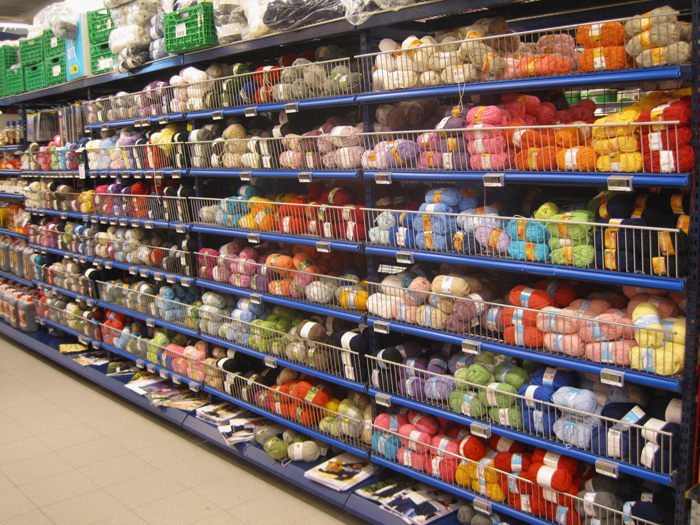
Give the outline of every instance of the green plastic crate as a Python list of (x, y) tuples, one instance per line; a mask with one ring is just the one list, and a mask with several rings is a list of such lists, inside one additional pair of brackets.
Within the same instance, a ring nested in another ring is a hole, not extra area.
[(0, 63), (3, 68), (9, 68), (15, 64), (19, 63), (19, 57), (18, 48), (14, 46), (5, 45), (5, 46), (0, 47)]
[(8, 94), (6, 90), (6, 81), (5, 76), (4, 74), (0, 74), (0, 98), (7, 96)]
[(114, 25), (110, 13), (109, 9), (105, 8), (87, 12), (88, 32), (89, 44), (98, 44), (107, 42), (109, 38), (109, 35)]
[(110, 48), (108, 43), (90, 44), (90, 60), (91, 72), (93, 75), (105, 73), (110, 71), (112, 67), (112, 60), (115, 55), (111, 53)]
[(42, 35), (29, 40), (20, 40), (19, 49), (20, 62), (22, 66), (26, 66), (42, 62), (44, 59), (44, 54), (43, 43), (44, 37)]
[(65, 55), (48, 58), (46, 59), (45, 76), (45, 82), (46, 86), (52, 86), (64, 83), (67, 81), (67, 73), (66, 56)]
[(66, 51), (66, 47), (65, 40), (57, 38), (51, 30), (45, 30), (43, 34), (44, 42), (44, 58), (48, 58), (63, 55), (65, 55)]
[(25, 92), (25, 87), (24, 68), (18, 66), (13, 68), (7, 69), (4, 74), (5, 78), (6, 92), (7, 95), (19, 94)]
[(38, 64), (34, 64), (29, 66), (24, 66), (25, 87), (27, 92), (45, 88), (46, 84), (45, 71), (46, 67), (44, 62)]
[(218, 45), (218, 40), (214, 21), (213, 4), (208, 1), (200, 4), (171, 13), (165, 13), (164, 22), (164, 33), (166, 52), (178, 54), (193, 51)]

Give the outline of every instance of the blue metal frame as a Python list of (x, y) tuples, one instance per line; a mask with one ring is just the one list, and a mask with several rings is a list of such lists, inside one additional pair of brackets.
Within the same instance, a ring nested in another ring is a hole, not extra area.
[[(309, 173), (309, 171), (299, 170), (246, 170), (234, 169), (230, 170), (224, 169), (204, 169), (190, 168), (187, 173), (192, 176), (221, 177), (240, 177), (241, 173), (250, 174), (251, 177), (256, 178), (264, 177), (298, 179), (300, 173)], [(318, 170), (314, 170), (310, 172), (311, 174), (311, 180), (322, 179), (345, 179), (352, 180), (361, 178), (361, 170), (330, 170), (326, 171)]]
[(26, 240), (28, 237), (28, 235), (15, 232), (11, 230), (8, 230), (0, 228), (0, 235), (5, 235), (22, 239)]
[(25, 286), (30, 287), (32, 286), (32, 282), (21, 278), (11, 273), (5, 272), (0, 271), (0, 277), (3, 278), (10, 280)]

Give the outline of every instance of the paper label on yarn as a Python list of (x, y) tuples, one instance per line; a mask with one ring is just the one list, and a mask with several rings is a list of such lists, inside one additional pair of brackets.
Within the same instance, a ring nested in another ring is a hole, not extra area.
[[(520, 495), (520, 506), (522, 511), (528, 513), (533, 513), (530, 501), (530, 495)], [(509, 478), (509, 484), (510, 486), (510, 481), (514, 478)]]
[(571, 148), (565, 152), (565, 170), (574, 170), (578, 169), (578, 156), (579, 148)]
[(451, 290), (452, 282), (453, 282), (455, 278), (451, 276), (445, 276), (442, 282), (441, 289), (441, 290), (443, 294), (447, 294), (447, 295), (451, 294)]
[(536, 482), (540, 485), (545, 487), (552, 488), (551, 485), (552, 479), (555, 473), (556, 473), (556, 469), (545, 465), (545, 466), (539, 468), (536, 478)]
[(483, 170), (491, 170), (493, 169), (490, 154), (486, 153), (480, 155), (481, 162), (482, 166), (481, 166)]
[(309, 322), (302, 328), (300, 332), (300, 336), (303, 338), (308, 338), (310, 333), (310, 332), (316, 324), (317, 323)]
[(551, 489), (547, 488), (542, 488), (542, 492), (541, 493), (544, 500), (551, 503), (558, 503), (558, 493), (555, 491)]
[(593, 48), (593, 58), (594, 70), (598, 71), (603, 70), (607, 70), (607, 66), (604, 53), (605, 53), (605, 48)]
[(584, 511), (587, 516), (596, 516), (596, 510), (595, 499), (598, 493), (594, 492), (587, 492), (584, 496)]
[(417, 430), (412, 430), (408, 436), (409, 440), (409, 446), (410, 448), (415, 450), (417, 446), (418, 441), (421, 434), (421, 431)]
[(486, 392), (485, 390), (487, 402), (488, 406), (498, 406), (497, 394), (496, 389), (501, 383), (490, 383), (487, 387)]
[(671, 196), (670, 202), (673, 212), (678, 215), (683, 214), (684, 212), (682, 204), (683, 200), (683, 194), (675, 194)]
[(514, 326), (515, 345), (518, 346), (525, 346), (524, 330), (524, 326), (516, 326), (518, 325)]
[(341, 338), (341, 347), (346, 350), (351, 350), (351, 348), (350, 344), (353, 338), (358, 335), (356, 332), (348, 331)]
[(543, 386), (547, 386), (554, 389), (553, 381), (557, 370), (556, 368), (547, 367), (543, 374), (542, 382)]
[(643, 502), (653, 502), (654, 496), (654, 494), (653, 493), (645, 492), (646, 493), (642, 493), (641, 496), (640, 500)]
[[(660, 446), (656, 444), (651, 442), (647, 442), (642, 451), (640, 455), (640, 463), (646, 467), (646, 468), (653, 469), (655, 461), (655, 455), (660, 448)], [(663, 453), (667, 455), (671, 452), (664, 450)]]
[(499, 423), (505, 426), (511, 426), (510, 415), (509, 410), (511, 409), (506, 408), (503, 408), (499, 409)]
[[(515, 476), (508, 476), (507, 480), (508, 486), (509, 491), (513, 494), (519, 494), (519, 490), (517, 486), (517, 481)], [(521, 495), (521, 508), (523, 499), (523, 498), (527, 497), (525, 495)], [(526, 510), (524, 508), (524, 506), (522, 510)]]
[(607, 434), (607, 441), (606, 445), (607, 451), (607, 456), (611, 458), (620, 458), (622, 449), (622, 435), (621, 430), (614, 428), (609, 428)]
[(662, 47), (658, 48), (654, 48), (652, 51), (652, 61), (654, 66), (658, 66), (667, 64), (667, 59), (666, 55), (667, 47)]
[(633, 501), (628, 501), (623, 504), (622, 515), (622, 521), (624, 525), (632, 525), (634, 522), (631, 516), (632, 508)]
[(177, 38), (181, 38), (186, 36), (187, 34), (187, 30), (186, 25), (187, 24), (183, 23), (181, 24), (177, 24), (175, 27), (175, 37)]
[(675, 160), (673, 151), (659, 151), (659, 161), (661, 173), (672, 173), (676, 171)]
[(520, 297), (521, 306), (524, 308), (529, 308), (529, 302), (531, 295), (535, 290), (536, 289), (530, 288), (526, 288), (521, 292)]
[(437, 125), (435, 129), (443, 129), (451, 117), (444, 117)]
[(474, 399), (478, 394), (474, 392), (469, 392), (471, 393), (464, 394), (463, 398), (462, 407), (462, 413), (467, 416), (471, 417), (471, 404)]
[(528, 386), (525, 392), (526, 404), (529, 407), (535, 407), (536, 404), (534, 400), (534, 395), (538, 387), (537, 385), (531, 385), (529, 386)]
[(558, 462), (561, 457), (561, 454), (549, 451), (544, 455), (543, 461), (544, 465), (554, 469), (558, 469)]
[(660, 437), (662, 439), (666, 437), (664, 434), (659, 434), (666, 422), (658, 419), (652, 418), (644, 424), (641, 433), (642, 437), (648, 442), (657, 443)]

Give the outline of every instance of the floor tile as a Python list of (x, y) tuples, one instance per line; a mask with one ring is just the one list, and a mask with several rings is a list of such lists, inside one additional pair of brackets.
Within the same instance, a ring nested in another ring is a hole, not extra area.
[(36, 505), (24, 494), (17, 488), (14, 487), (0, 492), (0, 521), (24, 514), (36, 509)]
[(211, 480), (193, 488), (193, 490), (221, 508), (227, 510), (246, 502), (256, 499), (262, 494), (276, 489), (260, 479), (242, 472), (238, 472), (215, 480)]
[(183, 492), (187, 488), (158, 470), (134, 477), (107, 487), (104, 489), (110, 494), (130, 509), (135, 509), (164, 498), (176, 493)]
[(156, 468), (161, 469), (173, 464), (178, 463), (184, 459), (197, 458), (209, 454), (195, 445), (183, 440), (171, 441), (156, 444), (136, 450), (134, 453), (151, 464)]
[(0, 414), (0, 446), (0, 454), (6, 444), (12, 442), (20, 440), (24, 440), (31, 437), (31, 433), (21, 425), (3, 413)]
[(135, 509), (136, 513), (143, 518), (151, 525), (190, 525), (221, 513), (221, 509), (210, 502), (201, 496), (191, 491), (187, 491), (171, 495), (165, 498)]
[(16, 486), (20, 486), (57, 474), (69, 471), (75, 468), (64, 459), (53, 452), (47, 453), (1, 466), (0, 469)]
[(119, 456), (127, 454), (126, 450), (108, 438), (104, 437), (62, 449), (56, 452), (75, 467), (78, 468)]
[(236, 518), (230, 513), (225, 511), (218, 514), (209, 517), (199, 521), (197, 521), (192, 525), (245, 525), (244, 523)]
[(21, 486), (20, 489), (36, 506), (43, 507), (71, 498), (96, 490), (98, 487), (83, 474), (76, 470), (71, 471), (59, 474)]
[(104, 437), (100, 432), (86, 423), (81, 423), (76, 425), (55, 430), (37, 435), (37, 438), (54, 451), (59, 450), (91, 441), (96, 439)]
[(39, 434), (66, 427), (73, 426), (81, 422), (79, 419), (46, 399), (40, 403), (29, 405), (22, 405), (5, 410), (7, 414), (33, 434)]
[(118, 433), (138, 427), (143, 424), (143, 420), (139, 413), (128, 411), (112, 416), (101, 417), (97, 419), (88, 421), (87, 424), (107, 436)]
[(4, 474), (0, 473), (0, 492), (14, 487), (15, 486), (13, 482), (8, 478)]
[(111, 516), (103, 520), (100, 520), (94, 523), (94, 525), (148, 525), (148, 523), (142, 518), (132, 511), (127, 511), (127, 512), (116, 515)]
[(55, 525), (41, 510), (37, 509), (27, 513), (5, 520), (1, 521), (2, 525)]
[(0, 465), (4, 466), (33, 457), (45, 454), (51, 452), (49, 447), (36, 437), (28, 434), (21, 439), (2, 444), (0, 447)]
[(120, 406), (112, 402), (109, 398), (98, 392), (85, 389), (80, 391), (71, 393), (53, 398), (53, 402), (82, 421), (90, 421), (107, 416), (111, 416), (124, 409)]
[(82, 467), (79, 470), (95, 483), (101, 487), (106, 487), (127, 480), (132, 479), (137, 476), (151, 472), (155, 470), (152, 466), (138, 457), (131, 454), (126, 454), (112, 458)]
[(99, 520), (108, 518), (114, 515), (118, 515), (128, 510), (125, 506), (103, 490), (101, 489), (43, 507), (42, 508), (43, 512), (57, 525), (89, 525)]
[(314, 513), (314, 507), (305, 502), (287, 494), (281, 491), (276, 490), (273, 496), (269, 494), (264, 494), (246, 502), (240, 504), (229, 510), (230, 513), (240, 520), (250, 525), (259, 525), (261, 513), (265, 516), (265, 521), (269, 523), (294, 523)]
[(156, 424), (145, 421), (142, 426), (127, 430), (110, 436), (111, 439), (129, 451), (134, 451), (149, 446), (167, 441), (173, 441), (181, 438), (175, 435), (167, 429), (163, 428)]
[(0, 406), (4, 409), (14, 408), (14, 407), (30, 405), (34, 406), (44, 402), (46, 398), (29, 387), (17, 381), (16, 386), (11, 386), (6, 388), (0, 388)]

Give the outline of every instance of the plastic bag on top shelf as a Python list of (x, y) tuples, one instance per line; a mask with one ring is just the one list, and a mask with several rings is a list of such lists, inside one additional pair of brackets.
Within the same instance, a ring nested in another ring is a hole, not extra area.
[(151, 39), (149, 36), (147, 27), (136, 25), (131, 25), (111, 30), (109, 37), (109, 44), (111, 52), (118, 55), (122, 50), (131, 46), (143, 46), (147, 52)]
[(262, 19), (265, 25), (274, 31), (284, 31), (325, 21), (341, 18), (345, 17), (345, 9), (340, 0), (269, 0)]
[(380, 10), (396, 10), (414, 4), (416, 0), (339, 0), (345, 8), (345, 18), (351, 24), (356, 25), (360, 25), (365, 22), (376, 12)]
[(133, 45), (125, 48), (117, 55), (113, 62), (113, 69), (121, 74), (138, 67), (142, 66), (150, 60), (149, 45)]
[(269, 0), (240, 0), (240, 6), (243, 10), (248, 23), (242, 33), (242, 39), (258, 38), (270, 32), (270, 29), (264, 24), (263, 19), (267, 6)]
[(158, 0), (135, 0), (112, 9), (111, 8), (110, 12), (116, 28), (124, 27), (134, 25), (146, 27), (150, 25), (151, 18), (157, 14), (163, 8)]

